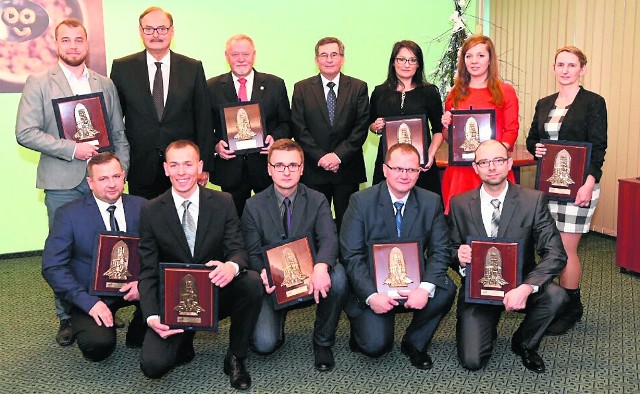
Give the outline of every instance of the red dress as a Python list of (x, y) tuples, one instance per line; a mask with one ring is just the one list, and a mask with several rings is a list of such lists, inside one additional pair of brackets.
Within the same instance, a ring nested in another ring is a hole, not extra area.
[[(517, 139), (519, 127), (519, 104), (514, 88), (509, 84), (500, 82), (500, 86), (504, 96), (502, 107), (498, 107), (490, 101), (492, 97), (488, 88), (475, 89), (469, 88), (470, 95), (465, 99), (459, 102), (457, 109), (461, 110), (470, 108), (477, 109), (496, 109), (496, 139), (513, 146)], [(479, 177), (471, 166), (447, 166), (443, 175), (442, 184), (442, 195), (444, 203), (445, 214), (449, 213), (450, 200), (452, 196), (477, 188), (482, 184)], [(450, 93), (445, 100), (445, 111), (450, 111), (454, 105)], [(508, 180), (515, 183), (514, 171), (509, 171)]]

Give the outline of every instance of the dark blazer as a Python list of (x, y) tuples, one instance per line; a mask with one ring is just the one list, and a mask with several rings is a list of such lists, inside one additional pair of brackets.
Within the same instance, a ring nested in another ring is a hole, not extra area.
[[(92, 277), (93, 258), (96, 237), (98, 232), (107, 230), (93, 195), (89, 194), (64, 205), (56, 211), (53, 223), (45, 244), (42, 259), (42, 274), (57, 295), (87, 313), (100, 299), (109, 305), (119, 297), (101, 297), (89, 295), (88, 290), (91, 285)], [(145, 200), (140, 197), (123, 194), (122, 199), (125, 213), (127, 233), (137, 234), (139, 230), (141, 206)]]
[[(543, 193), (517, 185), (509, 183), (499, 223), (498, 238), (513, 238), (523, 240), (523, 282), (528, 284), (542, 287), (546, 285), (559, 275), (566, 265), (567, 256), (554, 220), (549, 211), (547, 198)], [(467, 236), (482, 237), (487, 237), (481, 214), (479, 187), (468, 192), (453, 197), (451, 201), (451, 208), (449, 216), (450, 234), (452, 245), (452, 257), (454, 270), (458, 272), (459, 263), (457, 256), (457, 250), (461, 244), (466, 244)], [(540, 262), (536, 265), (534, 251), (541, 257)]]
[(168, 94), (162, 120), (158, 120), (151, 93), (146, 58), (146, 50), (113, 61), (110, 76), (117, 88), (125, 121), (126, 133), (131, 148), (131, 162), (128, 178), (131, 182), (147, 186), (154, 182), (167, 145), (176, 140), (185, 139), (195, 142), (198, 146), (207, 171), (212, 171), (213, 157), (213, 141), (211, 113), (203, 67), (201, 62), (173, 52), (170, 56), (170, 70)]
[[(284, 81), (280, 78), (271, 74), (261, 73), (254, 70), (254, 77), (251, 100), (260, 102), (265, 118), (264, 125), (266, 133), (273, 136), (274, 140), (291, 137), (291, 115), (289, 99)], [(220, 109), (224, 104), (237, 103), (238, 99), (231, 73), (229, 72), (207, 80), (207, 87), (211, 101), (212, 117), (215, 131), (214, 146), (223, 138)], [(215, 163), (216, 170), (213, 176), (213, 183), (225, 188), (237, 187), (242, 181), (242, 165), (243, 157), (237, 157), (228, 161), (216, 156)], [(267, 172), (267, 161), (266, 156), (258, 152), (247, 155), (249, 171), (262, 174), (266, 184), (271, 182)]]
[(152, 315), (159, 315), (161, 310), (159, 302), (159, 262), (206, 264), (209, 260), (232, 261), (238, 264), (241, 271), (248, 267), (248, 259), (237, 214), (230, 194), (199, 187), (200, 202), (194, 251), (195, 256), (192, 256), (174, 202), (171, 189), (145, 204), (142, 209), (140, 221), (140, 238), (139, 248), (141, 260), (141, 268), (139, 282), (140, 301), (144, 319)]
[[(312, 184), (349, 184), (366, 182), (365, 166), (362, 147), (367, 137), (369, 106), (367, 86), (363, 81), (341, 74), (339, 84), (333, 128), (330, 126), (326, 99), (320, 74), (304, 80), (295, 84), (292, 100), (293, 135), (304, 151), (306, 165), (302, 181)], [(321, 157), (332, 151), (342, 160), (337, 174), (316, 166)]]
[[(558, 139), (564, 141), (588, 142), (592, 143), (591, 159), (586, 173), (592, 175), (598, 183), (602, 174), (602, 168), (607, 145), (607, 110), (604, 98), (581, 87), (562, 122)], [(558, 92), (538, 101), (535, 108), (535, 112), (526, 142), (527, 148), (535, 157), (535, 144), (542, 139), (548, 139), (549, 135), (544, 128), (544, 124), (547, 120), (549, 113), (553, 107), (558, 96)]]
[(375, 242), (394, 240), (421, 240), (425, 255), (422, 261), (422, 282), (428, 282), (442, 288), (450, 288), (452, 283), (447, 274), (450, 256), (450, 244), (447, 226), (440, 197), (434, 193), (415, 187), (411, 190), (404, 210), (401, 237), (397, 237), (395, 214), (386, 181), (353, 194), (350, 199), (349, 206), (344, 216), (340, 236), (341, 253), (354, 297), (348, 297), (347, 305), (357, 298), (362, 305), (371, 294), (377, 292), (373, 266), (369, 259), (369, 247)]
[[(305, 236), (309, 236), (310, 243), (315, 246), (316, 254), (315, 262), (327, 263), (331, 268), (335, 265), (338, 254), (338, 240), (337, 233), (330, 207), (325, 196), (321, 193), (307, 187), (299, 183), (292, 210), (290, 239)], [(283, 222), (273, 184), (265, 190), (255, 195), (248, 200), (242, 216), (242, 227), (246, 246), (250, 259), (250, 268), (259, 272), (265, 265), (262, 254), (262, 247), (281, 242), (286, 239), (284, 232)]]

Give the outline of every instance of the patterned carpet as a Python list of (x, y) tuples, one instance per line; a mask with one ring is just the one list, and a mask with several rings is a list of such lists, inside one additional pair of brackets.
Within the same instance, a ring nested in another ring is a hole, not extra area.
[[(584, 320), (565, 336), (545, 338), (540, 349), (548, 371), (540, 375), (527, 371), (509, 348), (510, 336), (523, 317), (519, 313), (505, 315), (501, 322), (493, 357), (486, 369), (471, 373), (459, 366), (455, 351), (455, 314), (451, 311), (440, 326), (429, 352), (435, 362), (432, 371), (421, 371), (413, 368), (399, 350), (399, 340), (408, 322), (408, 316), (399, 316), (396, 325), (396, 346), (391, 353), (378, 359), (369, 359), (348, 349), (349, 326), (344, 314), (339, 327), (335, 350), (337, 366), (331, 373), (319, 373), (314, 370), (310, 335), (315, 315), (312, 308), (290, 312), (287, 324), (287, 342), (280, 351), (268, 358), (251, 354), (246, 363), (253, 379), (252, 393), (521, 393), (640, 393), (640, 342), (636, 327), (640, 326), (640, 278), (620, 273), (615, 264), (615, 239), (598, 235), (588, 235), (582, 243), (580, 252), (585, 268), (582, 291), (585, 310)], [(192, 363), (175, 369), (162, 379), (154, 381), (143, 377), (138, 365), (139, 351), (124, 347), (124, 330), (120, 330), (118, 346), (112, 357), (100, 363), (91, 363), (84, 360), (76, 346), (62, 348), (55, 343), (54, 336), (58, 323), (54, 315), (50, 290), (40, 275), (40, 257), (0, 260), (0, 337), (3, 345), (0, 354), (0, 393), (174, 393), (233, 392), (221, 368), (228, 338), (228, 321), (223, 321), (218, 334), (198, 333), (195, 340), (196, 358)], [(122, 316), (132, 312), (129, 307)]]

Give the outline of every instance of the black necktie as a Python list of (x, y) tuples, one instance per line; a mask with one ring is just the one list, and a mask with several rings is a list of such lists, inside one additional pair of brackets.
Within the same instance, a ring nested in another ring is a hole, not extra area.
[(290, 233), (291, 227), (291, 202), (289, 198), (285, 197), (283, 201), (283, 202), (285, 209), (283, 215), (283, 225), (285, 232), (285, 234), (288, 238)]
[(337, 85), (333, 82), (328, 82), (327, 85), (329, 87), (329, 91), (327, 95), (327, 105), (330, 123), (332, 127), (334, 123), (335, 112), (336, 108), (336, 102), (337, 100), (335, 91), (332, 89)]
[(107, 208), (108, 213), (109, 211), (110, 217), (109, 216), (111, 231), (120, 231), (117, 220), (116, 219), (114, 213), (117, 207), (113, 205), (112, 205)]
[(162, 117), (164, 108), (164, 97), (163, 80), (161, 67), (162, 63), (160, 62), (154, 62), (157, 67), (154, 78), (152, 96), (154, 105), (156, 109), (157, 114), (159, 121)]

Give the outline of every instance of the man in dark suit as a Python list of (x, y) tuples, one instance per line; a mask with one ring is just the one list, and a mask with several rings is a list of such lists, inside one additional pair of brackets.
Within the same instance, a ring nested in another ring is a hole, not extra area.
[(268, 172), (273, 180), (273, 185), (249, 199), (242, 217), (242, 227), (249, 256), (251, 269), (260, 272), (266, 293), (263, 298), (261, 312), (252, 337), (252, 347), (259, 354), (270, 354), (277, 350), (284, 342), (284, 329), (287, 310), (275, 311), (271, 294), (276, 288), (269, 286), (265, 269), (266, 262), (262, 255), (262, 248), (283, 241), (307, 236), (316, 251), (313, 271), (308, 282), (309, 294), (313, 294), (317, 307), (313, 339), (313, 346), (315, 357), (314, 365), (317, 370), (324, 372), (331, 370), (335, 364), (331, 347), (335, 342), (335, 334), (347, 289), (347, 280), (343, 266), (337, 262), (338, 250), (338, 240), (335, 226), (329, 205), (324, 195), (299, 183), (304, 167), (304, 156), (301, 147), (290, 139), (279, 139), (270, 147), (268, 158)]
[[(56, 44), (59, 63), (43, 74), (29, 76), (24, 86), (18, 109), (15, 131), (17, 141), (20, 145), (40, 153), (37, 171), (36, 187), (44, 190), (44, 200), (47, 210), (49, 227), (52, 226), (56, 210), (63, 205), (90, 193), (86, 180), (87, 160), (98, 153), (98, 147), (90, 141), (78, 142), (60, 137), (51, 99), (56, 99), (99, 92), (103, 94), (108, 119), (106, 119), (115, 153), (119, 158), (126, 172), (129, 164), (129, 144), (126, 138), (120, 105), (116, 89), (111, 80), (87, 68), (85, 62), (89, 50), (86, 30), (80, 21), (75, 19), (66, 19), (57, 25), (55, 31)], [(56, 313), (61, 322), (56, 337), (57, 343), (63, 346), (70, 346), (74, 340), (70, 323), (69, 306), (55, 297)]]
[[(92, 193), (71, 202), (58, 209), (44, 248), (42, 259), (42, 274), (58, 296), (72, 305), (70, 312), (71, 322), (78, 345), (84, 357), (91, 361), (102, 361), (111, 355), (116, 345), (116, 328), (113, 323), (116, 310), (122, 307), (138, 303), (139, 296), (137, 281), (128, 283), (120, 289), (123, 297), (100, 297), (89, 294), (89, 289), (92, 285), (93, 256), (95, 248), (95, 237), (98, 232), (107, 230), (138, 233), (140, 211), (144, 198), (123, 194), (125, 173), (119, 159), (109, 151), (92, 156), (87, 165), (87, 181)], [(145, 331), (141, 313), (137, 309), (126, 336), (127, 347), (141, 347)], [(111, 228), (111, 223), (118, 223), (118, 229)]]
[(320, 70), (320, 74), (296, 83), (292, 99), (293, 135), (302, 148), (308, 164), (302, 180), (304, 184), (325, 194), (329, 203), (333, 202), (337, 227), (340, 232), (342, 218), (347, 208), (350, 196), (359, 189), (359, 184), (366, 181), (365, 167), (362, 147), (367, 136), (369, 109), (367, 86), (365, 82), (340, 73), (344, 60), (344, 45), (338, 38), (326, 37), (317, 42), (315, 49), (315, 60)]
[(139, 16), (139, 32), (146, 50), (113, 61), (110, 76), (117, 88), (124, 117), (127, 136), (131, 145), (131, 167), (127, 175), (130, 193), (150, 199), (160, 195), (171, 186), (163, 171), (163, 156), (166, 146), (173, 141), (183, 139), (194, 141), (200, 148), (205, 166), (199, 184), (206, 185), (213, 163), (213, 139), (210, 107), (203, 67), (201, 62), (170, 51), (170, 47), (174, 32), (172, 15), (158, 7), (150, 7)]
[(161, 308), (159, 290), (159, 262), (170, 262), (201, 264), (213, 268), (209, 276), (213, 285), (220, 287), (218, 315), (220, 319), (231, 317), (229, 348), (224, 361), (224, 372), (230, 376), (231, 386), (237, 389), (248, 389), (251, 385), (251, 378), (244, 365), (250, 339), (259, 313), (263, 290), (260, 278), (256, 272), (246, 270), (248, 263), (239, 221), (230, 195), (201, 187), (197, 183), (202, 171), (203, 163), (200, 159), (197, 146), (192, 141), (180, 140), (170, 144), (165, 153), (165, 171), (172, 184), (171, 189), (142, 207), (141, 215), (140, 244), (141, 268), (139, 284), (142, 311), (148, 327), (141, 354), (141, 369), (147, 377), (158, 378), (177, 365), (190, 362), (195, 356), (193, 345), (194, 331), (185, 332), (181, 329), (172, 329), (160, 321)]
[[(547, 200), (543, 193), (507, 182), (507, 175), (513, 165), (507, 149), (500, 141), (489, 140), (482, 143), (476, 150), (473, 168), (483, 181), (480, 188), (456, 196), (451, 200), (450, 223), (454, 268), (461, 272), (463, 284), (458, 297), (456, 334), (459, 360), (466, 369), (475, 370), (482, 368), (489, 360), (497, 334), (497, 326), (503, 310), (526, 312), (525, 318), (512, 337), (511, 350), (520, 356), (525, 367), (537, 373), (545, 372), (545, 365), (537, 350), (545, 331), (568, 298), (565, 291), (552, 281), (565, 267), (567, 258), (558, 230), (548, 209)], [(466, 265), (471, 262), (471, 247), (465, 244), (468, 236), (481, 237), (493, 236), (520, 239), (523, 247), (523, 283), (505, 294), (502, 306), (472, 303), (465, 302), (464, 284)], [(534, 248), (540, 256), (540, 262), (536, 265)]]
[[(386, 155), (383, 171), (386, 181), (356, 193), (351, 197), (340, 234), (341, 251), (350, 285), (350, 293), (347, 297), (345, 310), (351, 322), (351, 334), (349, 345), (352, 351), (359, 351), (370, 357), (377, 357), (391, 350), (394, 338), (394, 321), (396, 313), (413, 312), (413, 318), (402, 339), (401, 352), (408, 356), (413, 366), (420, 369), (430, 369), (433, 364), (427, 350), (441, 320), (451, 308), (455, 295), (455, 285), (447, 274), (450, 257), (450, 245), (447, 226), (439, 196), (434, 193), (415, 187), (420, 171), (418, 151), (411, 144), (396, 144), (389, 149)], [(399, 290), (398, 294), (405, 299), (403, 304), (376, 288), (375, 273), (369, 254), (369, 249), (373, 243), (405, 242), (420, 241), (422, 245), (420, 264), (421, 277), (419, 286), (411, 290)]]
[[(207, 81), (208, 89), (211, 100), (215, 133), (215, 150), (217, 154), (212, 182), (221, 186), (222, 190), (231, 193), (240, 218), (246, 201), (251, 195), (252, 189), (256, 194), (271, 185), (271, 179), (266, 172), (268, 147), (274, 140), (290, 137), (291, 112), (285, 82), (277, 76), (256, 71), (253, 67), (256, 52), (253, 41), (249, 36), (239, 34), (227, 39), (225, 57), (231, 69), (230, 73), (221, 74)], [(265, 118), (262, 125), (267, 135), (265, 139), (266, 146), (259, 152), (237, 155), (223, 138), (222, 128), (221, 107), (240, 101), (256, 101), (260, 103)]]

